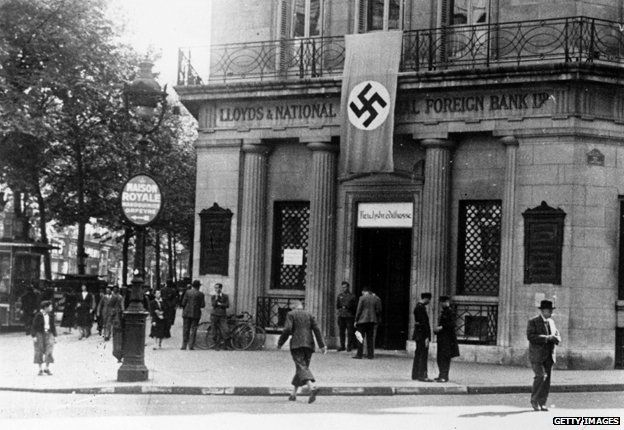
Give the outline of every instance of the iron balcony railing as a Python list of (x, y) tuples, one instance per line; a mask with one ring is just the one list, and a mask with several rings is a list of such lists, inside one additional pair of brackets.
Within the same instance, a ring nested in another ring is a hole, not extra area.
[[(544, 62), (558, 63), (589, 62), (603, 62), (609, 64), (622, 64), (624, 59), (624, 26), (616, 22), (579, 16), (575, 17), (446, 27), (404, 32), (400, 72), (417, 72), (456, 69), (486, 68), (495, 66), (528, 64)], [(282, 79), (311, 79), (327, 76), (341, 76), (343, 68), (345, 51), (343, 36), (275, 40), (260, 42), (214, 45), (209, 48), (187, 48), (179, 50), (178, 85), (199, 85), (207, 83), (229, 82), (242, 80), (255, 81)]]
[(277, 296), (259, 296), (257, 299), (256, 324), (257, 325), (264, 328), (268, 333), (278, 333), (282, 331), (285, 323), (288, 312), (294, 309), (295, 301), (305, 302), (303, 298), (300, 299), (291, 297)]
[(458, 342), (468, 344), (496, 345), (497, 340), (498, 304), (469, 303), (457, 303), (452, 305), (456, 318), (456, 331)]

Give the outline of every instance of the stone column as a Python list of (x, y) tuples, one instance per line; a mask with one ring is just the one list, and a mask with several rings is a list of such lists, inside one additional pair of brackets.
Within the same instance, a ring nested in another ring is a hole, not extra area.
[(241, 228), (240, 235), (239, 274), (236, 298), (237, 312), (247, 311), (255, 315), (257, 298), (265, 282), (266, 232), (266, 219), (267, 169), (269, 148), (258, 140), (254, 141), (244, 140), (242, 150), (244, 154), (243, 173), (243, 188), (240, 215)]
[(422, 220), (420, 252), (417, 278), (419, 293), (429, 292), (433, 295), (431, 316), (433, 322), (432, 327), (436, 326), (439, 313), (439, 295), (450, 294), (448, 279), (449, 255), (450, 190), (451, 186), (451, 152), (453, 145), (452, 141), (441, 139), (424, 139), (421, 143), (426, 150), (423, 196), (422, 201)]
[(312, 152), (310, 212), (306, 291), (305, 299), (306, 307), (317, 319), (322, 333), (326, 338), (330, 333), (330, 317), (334, 279), (335, 261), (335, 236), (337, 161), (338, 146), (322, 139), (306, 139), (307, 146)]
[(516, 162), (518, 142), (514, 136), (505, 136), (500, 138), (500, 142), (506, 147), (506, 160), (504, 192), (502, 203), (501, 238), (501, 251), (499, 291), (498, 325), (497, 344), (505, 347), (510, 346), (510, 333), (512, 301), (514, 256), (514, 232), (516, 169)]

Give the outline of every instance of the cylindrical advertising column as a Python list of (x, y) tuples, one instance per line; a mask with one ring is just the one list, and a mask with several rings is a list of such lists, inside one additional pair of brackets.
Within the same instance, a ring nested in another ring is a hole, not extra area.
[(266, 212), (267, 167), (269, 148), (260, 141), (249, 141), (245, 140), (242, 149), (244, 153), (242, 206), (240, 215), (241, 219), (240, 255), (238, 287), (236, 292), (237, 302), (237, 312), (247, 311), (256, 314), (256, 303), (259, 291), (265, 280), (265, 266)]
[(338, 146), (327, 141), (318, 140), (308, 142), (307, 146), (312, 152), (312, 182), (310, 208), (310, 222), (309, 229), (310, 235), (308, 247), (307, 275), (306, 292), (306, 308), (316, 317), (323, 335), (329, 335), (331, 293), (334, 280), (335, 252), (334, 248), (335, 244), (336, 168)]

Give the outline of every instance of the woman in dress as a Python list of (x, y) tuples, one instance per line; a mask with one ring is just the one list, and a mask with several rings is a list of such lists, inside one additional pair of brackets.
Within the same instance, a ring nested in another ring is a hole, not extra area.
[(154, 299), (150, 301), (150, 307), (149, 305), (151, 320), (151, 326), (150, 337), (154, 338), (155, 342), (154, 349), (160, 349), (162, 346), (162, 338), (170, 338), (170, 331), (169, 320), (165, 316), (167, 304), (162, 299), (160, 290), (156, 290), (154, 294)]
[(61, 327), (64, 327), (68, 330), (63, 333), (67, 334), (71, 334), (72, 329), (76, 324), (76, 307), (77, 299), (75, 294), (71, 291), (65, 293), (64, 298), (64, 302), (63, 313), (61, 323)]

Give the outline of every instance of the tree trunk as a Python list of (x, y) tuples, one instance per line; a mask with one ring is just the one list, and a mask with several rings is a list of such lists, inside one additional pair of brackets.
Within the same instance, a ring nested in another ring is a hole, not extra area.
[[(48, 245), (48, 240), (46, 228), (47, 222), (45, 201), (41, 192), (41, 190), (38, 186), (37, 191), (37, 201), (39, 209), (39, 224), (41, 240), (42, 243)], [(44, 275), (46, 280), (52, 280), (51, 265), (50, 250), (46, 247), (43, 254), (44, 260)]]
[(154, 232), (154, 241), (155, 257), (156, 287), (159, 288), (161, 284), (161, 255), (160, 236), (160, 232), (157, 228)]
[(189, 241), (189, 246), (188, 271), (188, 277), (192, 279), (193, 279), (193, 262), (194, 244), (192, 236)]
[(172, 239), (173, 241), (173, 261), (175, 278), (176, 282), (180, 277), (178, 276), (177, 265), (177, 245), (176, 240), (174, 235)]
[(129, 227), (125, 227), (124, 230), (123, 246), (122, 251), (122, 285), (127, 287), (128, 283), (127, 281), (128, 267), (128, 262), (129, 242), (131, 234), (131, 230)]
[(173, 256), (172, 241), (172, 236), (170, 232), (167, 232), (168, 248), (168, 278), (174, 281), (175, 281), (175, 269)]
[(85, 235), (86, 223), (81, 219), (78, 224), (77, 254), (77, 262), (78, 274), (83, 275), (86, 273), (85, 267), (86, 265), (85, 259), (86, 255), (85, 250)]
[(85, 228), (88, 221), (88, 216), (85, 216), (85, 185), (82, 147), (81, 149), (80, 142), (74, 141), (74, 149), (76, 156), (76, 164), (78, 187), (77, 191), (78, 205), (78, 231), (77, 254), (77, 258), (78, 274), (85, 275)]

